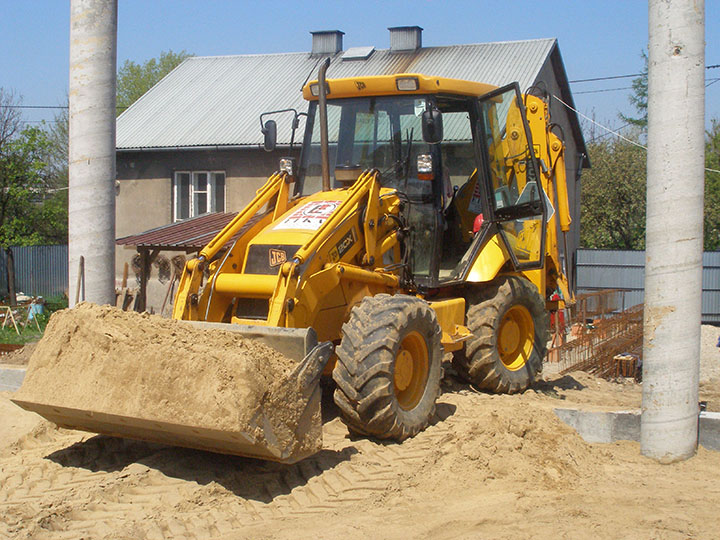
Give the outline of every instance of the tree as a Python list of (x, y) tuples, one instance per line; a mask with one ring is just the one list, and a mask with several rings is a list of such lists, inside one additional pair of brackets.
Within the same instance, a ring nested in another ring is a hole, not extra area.
[(46, 184), (46, 163), (44, 159), (47, 154), (48, 143), (46, 133), (38, 127), (27, 127), (21, 131), (19, 135), (4, 144), (0, 151), (0, 246), (5, 250), (7, 257), (6, 271), (11, 306), (16, 304), (15, 290), (13, 246), (22, 246), (42, 243), (44, 236), (38, 226), (43, 224), (42, 210), (44, 207), (42, 199)]
[(122, 112), (131, 105), (160, 80), (187, 58), (194, 55), (183, 50), (177, 53), (171, 50), (161, 52), (158, 59), (152, 58), (141, 65), (127, 59), (118, 72), (117, 85), (117, 103), (118, 113)]
[(602, 141), (588, 144), (589, 157), (593, 167), (582, 176), (581, 223), (581, 245), (588, 248), (605, 249), (620, 249), (639, 250), (644, 249), (645, 224), (646, 168), (646, 154), (644, 149), (622, 139), (606, 139)]
[[(643, 249), (645, 229), (646, 151), (625, 141), (617, 140), (613, 142), (589, 142), (588, 148), (593, 168), (583, 178), (581, 241), (582, 245), (590, 248)], [(720, 120), (714, 118), (706, 135), (705, 154), (705, 179), (704, 202), (704, 250), (720, 250), (720, 173), (716, 172), (720, 170)], [(633, 80), (633, 92), (629, 99), (638, 113), (638, 117), (619, 116), (636, 128), (635, 139), (640, 140), (647, 130), (648, 82), (648, 55), (643, 51), (644, 66), (639, 77)]]
[(641, 54), (644, 62), (640, 75), (632, 81), (632, 87), (633, 91), (629, 98), (629, 100), (636, 110), (639, 116), (635, 117), (626, 116), (620, 113), (620, 118), (629, 124), (640, 128), (643, 130), (647, 130), (648, 88), (648, 55), (644, 50)]
[(49, 242), (60, 243), (67, 240), (67, 191), (61, 187), (67, 182), (59, 174), (58, 169), (62, 165), (52, 166), (53, 140), (51, 133), (44, 128), (36, 127), (21, 128), (22, 123), (18, 107), (20, 100), (14, 93), (0, 88), (0, 246), (7, 255), (6, 269), (10, 304), (16, 305), (15, 291), (13, 246), (25, 246)]
[[(4, 163), (4, 157), (6, 150), (16, 133), (20, 130), (21, 122), (20, 109), (16, 107), (20, 101), (13, 92), (0, 87), (0, 164)], [(12, 257), (12, 250), (2, 244), (6, 251), (6, 272), (8, 287), (10, 293), (10, 304), (14, 306), (16, 302), (15, 296), (14, 279), (14, 261)], [(0, 231), (4, 230), (3, 201), (10, 190), (5, 187), (4, 174), (0, 168)]]
[(704, 250), (720, 250), (720, 171), (720, 151), (720, 119), (712, 119), (711, 128), (707, 133), (705, 156), (706, 171), (705, 176), (704, 221)]
[(21, 118), (19, 106), (21, 100), (17, 97), (13, 91), (0, 87), (0, 152), (4, 146), (20, 131), (21, 123)]
[(39, 210), (40, 219), (37, 225), (37, 229), (41, 234), (45, 242), (53, 244), (66, 244), (68, 236), (68, 178), (69, 172), (68, 161), (69, 125), (68, 108), (63, 108), (46, 128), (47, 138), (47, 154), (45, 158), (47, 165), (46, 183), (42, 206)]

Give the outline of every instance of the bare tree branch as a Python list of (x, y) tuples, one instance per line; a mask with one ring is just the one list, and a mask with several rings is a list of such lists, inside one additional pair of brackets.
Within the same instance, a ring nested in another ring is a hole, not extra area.
[(20, 131), (21, 125), (21, 117), (20, 108), (14, 107), (21, 103), (21, 99), (14, 91), (0, 87), (0, 153), (2, 153), (7, 143)]

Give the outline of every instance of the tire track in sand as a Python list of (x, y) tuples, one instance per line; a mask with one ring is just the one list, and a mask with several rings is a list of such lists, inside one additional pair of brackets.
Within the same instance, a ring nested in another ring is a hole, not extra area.
[(402, 472), (415, 470), (442, 443), (450, 423), (458, 419), (451, 411), (455, 406), (440, 403), (436, 424), (401, 445), (350, 438), (344, 425), (336, 418), (324, 424), (325, 450), (292, 466), (127, 440), (56, 430), (48, 434), (42, 445), (29, 440), (15, 448), (15, 455), (0, 459), (0, 521), (0, 534), (15, 535), (22, 532), (37, 538), (103, 537), (111, 532), (146, 538), (211, 538), (276, 519), (327, 514), (383, 495), (398, 479)]

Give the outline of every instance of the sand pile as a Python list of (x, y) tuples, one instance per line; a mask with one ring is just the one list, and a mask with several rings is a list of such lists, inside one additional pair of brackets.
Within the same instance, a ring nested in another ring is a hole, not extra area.
[[(93, 411), (92, 416), (63, 412), (74, 416), (77, 423), (63, 421), (58, 424), (112, 434), (132, 434), (135, 428), (140, 438), (186, 445), (193, 436), (231, 438), (247, 445), (271, 446), (281, 452), (307, 453), (318, 450), (321, 443), (319, 409), (307, 412), (308, 398), (303, 396), (294, 373), (296, 363), (269, 347), (228, 331), (198, 329), (181, 322), (86, 303), (53, 314), (44, 336), (33, 352), (23, 386), (13, 398), (70, 410)], [(155, 438), (147, 433), (159, 424), (162, 432), (171, 431), (180, 438)], [(89, 422), (118, 422), (117, 418), (106, 419), (102, 414), (120, 416), (120, 426), (109, 430)], [(214, 448), (206, 440), (196, 445), (203, 448)], [(215, 450), (233, 453), (232, 448), (220, 447)], [(298, 430), (300, 420), (306, 423)]]
[(700, 374), (700, 382), (707, 382), (714, 379), (720, 379), (720, 348), (716, 347), (720, 336), (720, 328), (712, 325), (702, 325), (701, 330), (701, 351)]
[(573, 483), (595, 453), (572, 429), (561, 422), (551, 410), (531, 410), (518, 407), (518, 400), (502, 396), (497, 399), (489, 400), (473, 419), (451, 431), (437, 448), (431, 473), (441, 481), (454, 471), (462, 470), (467, 471), (467, 480), (472, 483), (495, 479), (511, 479), (551, 487)]
[(27, 343), (21, 348), (10, 352), (4, 355), (0, 356), (0, 364), (23, 366), (27, 365), (37, 343)]

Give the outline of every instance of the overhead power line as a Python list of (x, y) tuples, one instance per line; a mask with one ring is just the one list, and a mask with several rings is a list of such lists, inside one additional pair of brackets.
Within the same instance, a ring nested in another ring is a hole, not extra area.
[(6, 105), (5, 108), (14, 109), (68, 109), (68, 106), (60, 106), (38, 105)]
[(568, 82), (572, 84), (577, 83), (592, 82), (610, 80), (628, 78), (637, 77), (642, 75), (638, 73), (636, 74), (622, 75), (614, 76), (600, 77), (584, 79), (572, 80)]
[[(568, 81), (570, 84), (592, 82), (630, 78), (642, 76), (641, 73), (632, 74), (579, 79)], [(54, 109), (69, 110), (68, 106), (33, 105), (6, 105), (5, 108), (16, 109)], [(633, 87), (619, 87), (617, 88), (583, 91), (574, 92), (574, 95), (617, 91), (631, 89)], [(707, 84), (706, 87), (716, 82), (720, 79), (716, 78), (706, 79)], [(706, 66), (705, 69), (713, 69), (720, 68), (720, 64)], [(129, 107), (124, 106), (117, 106), (116, 110), (124, 110)]]
[(617, 88), (603, 89), (597, 90), (583, 91), (579, 91), (573, 92), (573, 95), (600, 93), (618, 91), (631, 89), (634, 87), (619, 87)]
[[(4, 105), (3, 108), (14, 109), (60, 109), (67, 110), (70, 108), (67, 106), (60, 106), (38, 105)], [(129, 107), (123, 106), (117, 106), (116, 109), (120, 110), (120, 109), (124, 110)]]
[[(635, 74), (622, 75), (599, 77), (573, 80), (569, 81), (570, 84), (579, 83), (592, 82), (630, 78), (642, 76), (642, 73), (637, 73)], [(713, 69), (720, 68), (720, 64), (711, 65), (705, 66), (705, 69)]]
[[(616, 130), (611, 129), (597, 122), (593, 119), (583, 114), (568, 104), (556, 95), (551, 96), (568, 109), (574, 112), (579, 116), (606, 131), (631, 144), (647, 151), (647, 147), (624, 136)], [(720, 173), (720, 170), (705, 167), (704, 170), (709, 172)]]
[[(577, 91), (573, 92), (573, 95), (590, 94), (595, 93), (614, 92), (612, 91), (630, 90), (634, 87), (629, 87), (618, 87), (606, 89), (591, 90), (585, 91)], [(705, 86), (707, 87), (717, 82), (720, 78), (711, 78), (704, 80), (708, 83)]]

